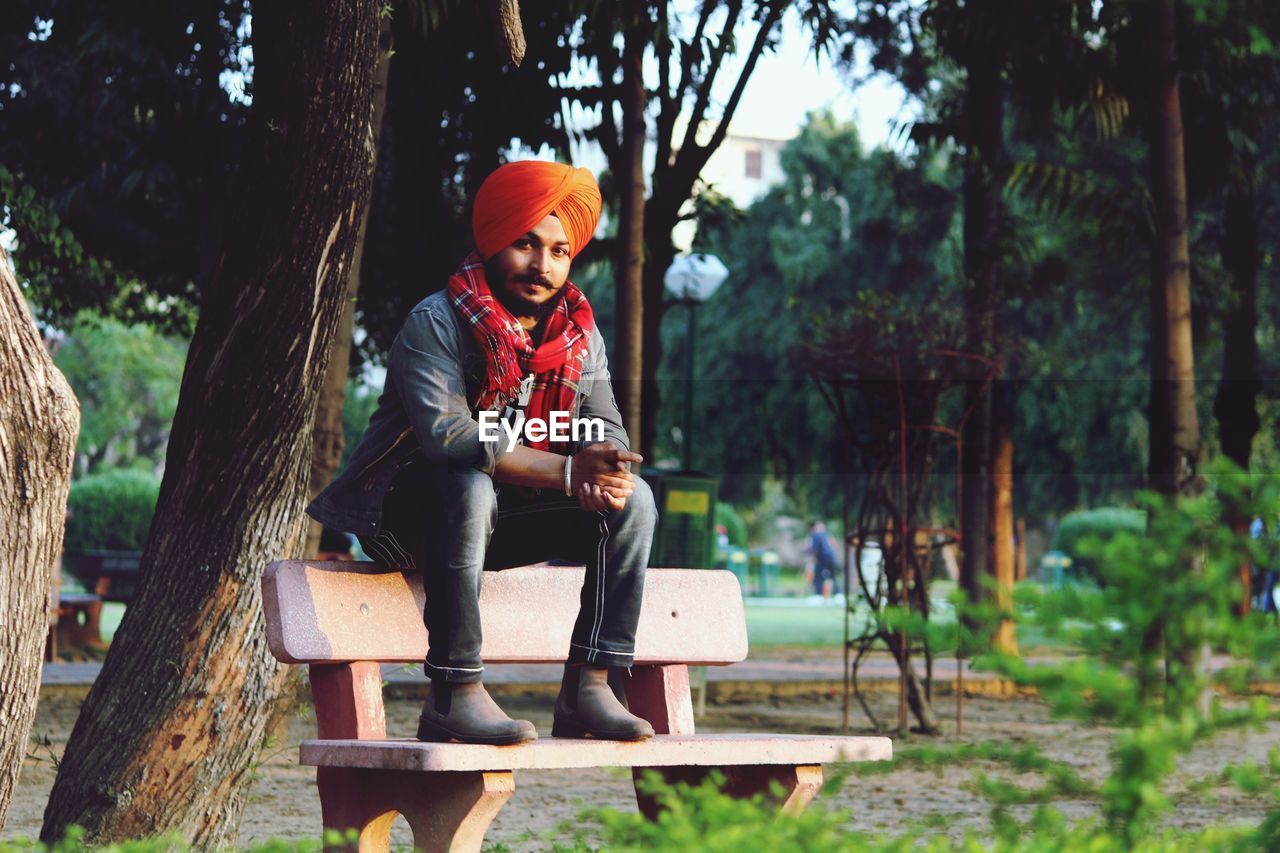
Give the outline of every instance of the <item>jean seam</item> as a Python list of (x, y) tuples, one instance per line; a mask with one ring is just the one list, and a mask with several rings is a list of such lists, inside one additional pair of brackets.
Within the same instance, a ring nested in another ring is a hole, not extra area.
[(484, 672), (484, 666), (474, 668), (460, 667), (445, 667), (434, 664), (424, 660), (424, 667), (443, 672), (461, 672), (465, 673)]

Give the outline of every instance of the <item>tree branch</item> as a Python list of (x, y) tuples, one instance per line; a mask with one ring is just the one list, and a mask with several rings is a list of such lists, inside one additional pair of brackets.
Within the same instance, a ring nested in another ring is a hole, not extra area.
[(622, 152), (619, 135), (613, 112), (613, 105), (618, 99), (618, 85), (615, 79), (619, 61), (613, 43), (613, 31), (611, 27), (606, 27), (604, 37), (597, 35), (598, 47), (597, 54), (601, 77), (602, 88), (607, 92), (613, 92), (615, 96), (601, 100), (601, 124), (598, 130), (598, 140), (614, 174), (621, 174), (620, 169)]
[(712, 138), (704, 149), (706, 153), (699, 167), (699, 172), (707, 157), (723, 142), (729, 125), (738, 106), (748, 81), (773, 29), (777, 26), (782, 14), (781, 4), (773, 4), (760, 28), (745, 65), (737, 81)]
[(657, 121), (657, 147), (655, 159), (655, 172), (665, 166), (670, 158), (671, 142), (670, 138), (671, 128), (668, 123), (673, 126), (678, 107), (673, 109), (668, 105), (677, 100), (677, 95), (671, 92), (671, 57), (672, 43), (667, 2), (660, 2), (657, 7), (658, 19), (654, 42), (659, 68), (659, 86), (656, 94), (659, 105)]
[(520, 66), (526, 54), (526, 42), (520, 15), (519, 0), (490, 0), (488, 9), (494, 28), (494, 36), (500, 55), (507, 57), (513, 65)]
[(741, 11), (742, 5), (741, 0), (732, 0), (720, 37), (710, 56), (706, 73), (699, 82), (697, 97), (677, 159), (684, 158), (686, 149), (691, 150), (696, 147), (696, 134), (710, 101), (712, 87)]

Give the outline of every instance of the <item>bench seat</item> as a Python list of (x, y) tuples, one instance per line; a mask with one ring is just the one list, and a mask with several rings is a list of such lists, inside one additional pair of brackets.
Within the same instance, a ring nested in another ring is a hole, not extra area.
[(886, 737), (863, 737), (855, 738), (734, 733), (693, 735), (658, 735), (649, 740), (637, 742), (543, 738), (528, 744), (509, 746), (423, 743), (412, 739), (364, 740), (308, 740), (301, 743), (300, 762), (305, 765), (428, 772), (435, 771), (480, 771), (609, 767), (656, 767), (698, 765), (724, 766), (741, 765), (817, 765), (838, 762), (890, 760), (892, 743)]
[[(413, 831), (415, 847), (424, 851), (480, 851), (487, 826), (515, 790), (514, 770), (627, 767), (636, 779), (637, 806), (647, 817), (656, 818), (662, 805), (641, 779), (653, 772), (668, 783), (698, 784), (714, 771), (722, 775), (724, 792), (735, 797), (766, 796), (784, 810), (801, 810), (821, 789), (823, 763), (890, 760), (893, 751), (888, 738), (739, 734), (696, 734), (687, 665), (729, 665), (747, 657), (747, 635), (740, 587), (731, 572), (709, 570), (649, 569), (636, 637), (635, 664), (619, 677), (631, 711), (651, 722), (658, 735), (645, 742), (560, 739), (544, 735), (534, 742), (507, 746), (424, 743), (408, 738), (388, 738), (380, 663), (421, 662), (429, 645), (422, 618), (425, 596), (421, 578), (364, 562), (280, 561), (269, 566), (261, 582), (269, 648), (281, 662), (307, 664), (319, 737), (301, 743), (300, 763), (315, 766), (325, 828), (357, 831), (351, 850), (388, 851), (391, 823), (402, 814)], [(484, 573), (481, 585), (482, 659), (487, 662), (563, 663), (577, 612), (584, 568), (537, 565)]]

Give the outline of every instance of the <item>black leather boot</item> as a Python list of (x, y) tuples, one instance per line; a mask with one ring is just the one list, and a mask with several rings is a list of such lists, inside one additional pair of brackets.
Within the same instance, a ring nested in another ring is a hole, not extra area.
[(505, 745), (535, 740), (538, 734), (532, 723), (522, 720), (513, 720), (496, 704), (480, 682), (466, 683), (452, 683), (441, 680), (432, 680), (420, 719), (417, 740), (428, 742), (445, 742), (456, 740), (465, 743)]
[(649, 722), (632, 714), (623, 706), (608, 683), (609, 670), (605, 667), (567, 665), (555, 709), (552, 733), (554, 737), (575, 738), (593, 738), (615, 740), (640, 740), (654, 736), (654, 730)]

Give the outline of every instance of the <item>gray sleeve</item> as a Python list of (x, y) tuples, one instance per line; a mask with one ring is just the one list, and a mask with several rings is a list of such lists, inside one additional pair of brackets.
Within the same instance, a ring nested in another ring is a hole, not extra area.
[(500, 457), (506, 452), (505, 441), (480, 441), (479, 424), (473, 419), (467, 397), (456, 330), (447, 318), (439, 317), (429, 309), (412, 312), (394, 342), (388, 359), (388, 376), (403, 404), (424, 455), (430, 462), (472, 466), (492, 475)]
[(608, 364), (605, 343), (602, 334), (596, 328), (593, 332), (588, 351), (588, 359), (581, 390), (583, 397), (578, 417), (587, 418), (598, 417), (604, 422), (604, 438), (622, 449), (630, 450), (630, 443), (614, 396)]

